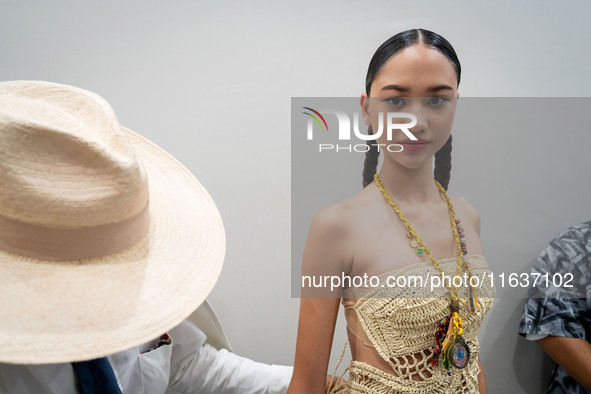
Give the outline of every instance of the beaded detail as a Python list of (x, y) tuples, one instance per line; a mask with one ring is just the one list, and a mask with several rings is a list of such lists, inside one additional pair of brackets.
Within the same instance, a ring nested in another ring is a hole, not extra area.
[(462, 254), (465, 255), (467, 254), (467, 249), (464, 230), (459, 219), (456, 219), (455, 222), (460, 241)]

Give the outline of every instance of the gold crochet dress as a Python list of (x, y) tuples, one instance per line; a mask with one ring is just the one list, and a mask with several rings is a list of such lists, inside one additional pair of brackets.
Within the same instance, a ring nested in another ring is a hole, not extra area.
[[(493, 303), (495, 292), (491, 282), (491, 274), (483, 256), (468, 255), (463, 258), (474, 276), (479, 277), (482, 281), (477, 290), (480, 306), (475, 312), (470, 311), (467, 287), (460, 288), (458, 294), (464, 331), (462, 337), (468, 345), (471, 353), (468, 365), (462, 369), (451, 368), (451, 376), (447, 375), (441, 359), (433, 366), (430, 361), (435, 347), (434, 335), (440, 320), (450, 313), (450, 294), (446, 286), (430, 290), (430, 277), (440, 274), (431, 262), (423, 262), (380, 275), (380, 285), (376, 288), (346, 288), (343, 300), (348, 329), (356, 340), (376, 351), (391, 369), (387, 372), (363, 361), (353, 360), (349, 367), (349, 377), (346, 387), (338, 392), (355, 393), (478, 393), (478, 375), (480, 371), (477, 361), (479, 345), (477, 335), (485, 315)], [(382, 287), (388, 276), (412, 278), (418, 276), (425, 279), (427, 286)], [(441, 268), (452, 278), (456, 270), (457, 258), (439, 260)]]

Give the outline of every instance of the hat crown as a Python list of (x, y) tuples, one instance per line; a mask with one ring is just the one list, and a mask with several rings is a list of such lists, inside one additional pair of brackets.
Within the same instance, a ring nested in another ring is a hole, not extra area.
[(124, 136), (114, 112), (106, 101), (94, 93), (78, 88), (44, 82), (17, 81), (0, 83), (0, 215), (16, 221), (58, 228), (72, 228), (101, 225), (118, 222), (137, 215), (148, 203), (148, 185), (146, 172), (137, 157), (133, 147)]
[(216, 282), (223, 263), (225, 239), (222, 221), (214, 202), (199, 181), (171, 155), (147, 139), (119, 124), (112, 110), (104, 100), (89, 92), (72, 87), (34, 81), (0, 82), (0, 271), (3, 280), (0, 295), (0, 331), (11, 341), (5, 341), (0, 352), (0, 362), (22, 364), (66, 363), (92, 359), (120, 352), (151, 340), (181, 323), (201, 304)]

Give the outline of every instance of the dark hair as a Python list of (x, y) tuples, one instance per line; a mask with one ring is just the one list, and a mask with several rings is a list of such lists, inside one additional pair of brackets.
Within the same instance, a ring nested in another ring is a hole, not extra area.
[[(371, 85), (381, 69), (388, 60), (402, 50), (415, 44), (420, 43), (431, 47), (442, 53), (452, 64), (456, 73), (458, 86), (459, 86), (461, 71), (461, 66), (456, 53), (451, 44), (444, 38), (438, 34), (424, 29), (412, 29), (401, 32), (395, 35), (386, 41), (377, 49), (370, 62), (366, 78), (366, 92), (369, 97)], [(435, 159), (434, 178), (447, 190), (450, 177), (451, 165), (452, 135), (435, 155)], [(373, 181), (373, 177), (376, 172), (378, 162), (379, 152), (378, 147), (374, 141), (368, 141), (369, 149), (366, 153), (366, 158), (364, 163), (363, 178), (363, 188)], [(367, 133), (372, 134), (371, 126)]]

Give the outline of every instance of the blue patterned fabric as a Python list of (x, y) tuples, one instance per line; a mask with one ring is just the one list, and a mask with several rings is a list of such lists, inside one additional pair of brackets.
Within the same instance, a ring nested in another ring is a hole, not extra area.
[(122, 393), (117, 383), (113, 370), (106, 357), (88, 361), (72, 363), (75, 373), (76, 373), (82, 394), (122, 394)]
[[(550, 279), (555, 274), (560, 274), (560, 278), (569, 278), (572, 273), (572, 280), (568, 283), (574, 286), (569, 289), (553, 285), (530, 288), (529, 297), (525, 305), (519, 330), (519, 335), (534, 334), (578, 338), (591, 342), (591, 221), (571, 227), (559, 234), (540, 255), (532, 269), (532, 273), (549, 274)], [(554, 370), (546, 393), (557, 394), (591, 394), (591, 391), (586, 389), (567, 374), (558, 364)]]

